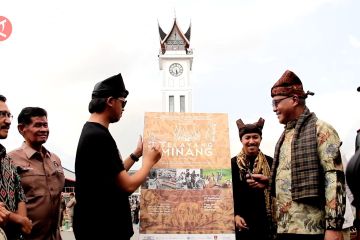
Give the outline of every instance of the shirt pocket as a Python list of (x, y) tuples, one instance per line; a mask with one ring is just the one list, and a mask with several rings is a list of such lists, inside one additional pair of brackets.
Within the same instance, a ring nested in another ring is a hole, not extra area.
[(60, 170), (56, 169), (48, 176), (47, 182), (48, 180), (48, 187), (49, 191), (52, 195), (56, 195), (61, 193), (63, 189), (65, 182), (65, 177), (63, 171), (58, 171)]
[(25, 193), (28, 199), (38, 196), (42, 196), (46, 194), (47, 185), (47, 181), (45, 173), (29, 167), (30, 168), (21, 168), (23, 169), (19, 172), (21, 179), (21, 183)]

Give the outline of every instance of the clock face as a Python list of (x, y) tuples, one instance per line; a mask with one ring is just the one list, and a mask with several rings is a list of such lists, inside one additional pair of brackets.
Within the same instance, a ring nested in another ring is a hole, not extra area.
[(169, 71), (171, 75), (176, 77), (181, 75), (183, 72), (183, 68), (181, 64), (177, 63), (174, 63), (170, 65), (169, 70)]

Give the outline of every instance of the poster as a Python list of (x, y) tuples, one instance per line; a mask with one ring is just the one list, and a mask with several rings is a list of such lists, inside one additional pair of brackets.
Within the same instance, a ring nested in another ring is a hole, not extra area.
[(161, 144), (163, 153), (160, 160), (151, 171), (146, 181), (141, 187), (140, 216), (140, 240), (191, 239), (197, 240), (208, 239), (226, 240), (235, 239), (234, 234), (233, 200), (232, 195), (228, 121), (226, 114), (186, 113), (145, 113), (144, 132), (144, 152), (156, 143)]

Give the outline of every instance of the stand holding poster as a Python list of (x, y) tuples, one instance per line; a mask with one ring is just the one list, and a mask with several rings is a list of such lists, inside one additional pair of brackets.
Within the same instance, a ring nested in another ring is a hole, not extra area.
[(140, 217), (140, 240), (167, 240), (171, 239), (186, 240), (200, 240), (204, 239), (231, 240), (235, 239), (234, 232), (233, 197), (232, 195), (228, 121), (226, 114), (184, 113), (146, 113), (144, 127), (144, 152), (156, 143), (160, 143), (163, 151), (162, 158), (152, 169), (146, 182), (141, 186)]

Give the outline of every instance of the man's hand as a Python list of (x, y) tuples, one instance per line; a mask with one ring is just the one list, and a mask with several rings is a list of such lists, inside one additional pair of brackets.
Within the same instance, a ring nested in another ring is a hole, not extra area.
[(142, 137), (140, 134), (139, 137), (136, 148), (133, 152), (134, 155), (139, 158), (142, 156), (143, 152), (143, 142)]
[(8, 220), (9, 219), (10, 211), (9, 211), (5, 208), (5, 204), (2, 202), (0, 202), (0, 226), (4, 226)]
[(269, 178), (261, 174), (251, 174), (251, 176), (248, 174), (246, 175), (247, 179), (248, 180), (246, 180), (249, 186), (249, 187), (259, 189), (263, 189), (267, 187), (268, 186)]
[(21, 231), (26, 234), (30, 234), (32, 229), (32, 221), (27, 217), (22, 217), (19, 219), (19, 223), (21, 226)]
[(341, 231), (331, 230), (327, 230), (326, 229), (325, 234), (324, 240), (343, 240), (343, 236)]
[(238, 215), (237, 215), (234, 217), (235, 223), (236, 228), (240, 231), (245, 230), (249, 229), (248, 228), (248, 227), (245, 220), (241, 217)]
[(146, 154), (143, 159), (143, 167), (146, 164), (150, 164), (150, 168), (157, 163), (160, 159), (162, 155), (162, 149), (160, 145), (161, 144), (156, 144), (150, 148), (146, 153)]

